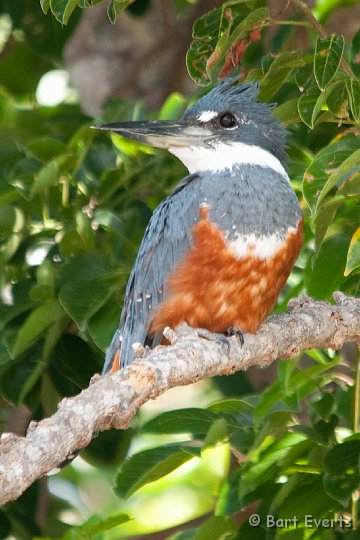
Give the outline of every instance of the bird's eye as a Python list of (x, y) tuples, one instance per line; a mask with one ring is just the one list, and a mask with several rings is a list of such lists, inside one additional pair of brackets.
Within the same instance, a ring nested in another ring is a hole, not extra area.
[(235, 126), (236, 124), (236, 117), (231, 113), (227, 112), (223, 114), (222, 114), (219, 119), (221, 126), (225, 128), (231, 128)]

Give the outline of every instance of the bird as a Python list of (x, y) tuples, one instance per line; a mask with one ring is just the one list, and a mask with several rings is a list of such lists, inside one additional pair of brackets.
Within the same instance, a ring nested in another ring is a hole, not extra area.
[(134, 360), (133, 344), (137, 343), (152, 348), (164, 342), (164, 327), (176, 328), (181, 323), (225, 336), (237, 335), (242, 340), (245, 333), (255, 333), (263, 319), (272, 310), (298, 256), (303, 241), (303, 217), (297, 197), (291, 185), (287, 171), (286, 130), (272, 114), (275, 105), (259, 101), (259, 84), (254, 82), (240, 83), (232, 78), (219, 83), (190, 107), (179, 121), (137, 121), (105, 124), (96, 127), (154, 147), (166, 149), (182, 161), (189, 173), (159, 205), (154, 211), (147, 227), (128, 281), (119, 326), (106, 353), (103, 374), (125, 367)]

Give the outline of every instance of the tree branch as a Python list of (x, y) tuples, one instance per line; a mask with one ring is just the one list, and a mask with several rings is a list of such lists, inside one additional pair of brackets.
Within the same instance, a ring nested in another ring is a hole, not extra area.
[(15, 499), (36, 480), (55, 468), (74, 452), (88, 445), (97, 432), (112, 428), (126, 429), (141, 405), (172, 387), (189, 384), (198, 380), (218, 375), (230, 374), (253, 365), (264, 367), (279, 358), (293, 358), (303, 350), (313, 348), (341, 348), (344, 343), (360, 342), (360, 300), (335, 293), (336, 305), (315, 301), (303, 296), (289, 302), (289, 312), (272, 316), (262, 324), (256, 335), (246, 334), (243, 347), (234, 337), (228, 350), (219, 340), (217, 335), (183, 326), (176, 332), (167, 328), (166, 336), (172, 344), (167, 347), (159, 347), (150, 352), (140, 347), (138, 354), (143, 356), (121, 371), (103, 377), (95, 376), (89, 387), (73, 398), (66, 398), (59, 405), (58, 410), (52, 417), (30, 424), (26, 437), (20, 437), (11, 433), (4, 433), (0, 440), (0, 505)]

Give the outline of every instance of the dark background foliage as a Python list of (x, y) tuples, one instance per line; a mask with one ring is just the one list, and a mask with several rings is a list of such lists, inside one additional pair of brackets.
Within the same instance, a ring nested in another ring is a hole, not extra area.
[[(304, 247), (276, 309), (284, 310), (289, 298), (304, 292), (318, 299), (331, 300), (334, 289), (357, 296), (360, 282), (360, 137), (360, 9), (359, 2), (320, 0), (314, 5), (315, 21), (298, 0), (290, 3), (243, 0), (224, 2), (85, 0), (2, 0), (0, 6), (0, 261), (1, 268), (0, 341), (0, 428), (23, 434), (30, 420), (50, 415), (61, 398), (77, 394), (102, 367), (104, 353), (118, 322), (127, 278), (150, 213), (186, 172), (181, 163), (168, 155), (88, 128), (100, 121), (179, 117), (190, 101), (221, 77), (237, 73), (260, 82), (260, 100), (278, 103), (274, 113), (288, 128), (289, 173), (306, 217)], [(57, 538), (130, 537), (191, 539), (254, 538), (259, 539), (358, 538), (346, 525), (358, 517), (360, 439), (359, 430), (359, 360), (351, 347), (338, 354), (327, 351), (311, 351), (295, 361), (281, 362), (274, 368), (202, 383), (143, 410), (127, 432), (101, 433), (75, 463), (56, 476), (36, 483), (18, 500), (0, 511), (0, 536)], [(316, 518), (343, 518), (336, 528), (304, 527), (306, 513)], [(250, 527), (247, 518), (253, 511), (260, 515), (260, 527)], [(275, 529), (265, 522), (267, 513), (282, 520)], [(63, 96), (56, 97), (60, 85), (64, 86)]]

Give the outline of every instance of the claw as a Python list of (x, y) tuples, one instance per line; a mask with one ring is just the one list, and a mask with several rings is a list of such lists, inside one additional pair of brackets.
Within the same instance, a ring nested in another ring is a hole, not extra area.
[(226, 354), (229, 354), (231, 346), (231, 343), (228, 337), (222, 334), (220, 334), (219, 337), (218, 342), (221, 346), (223, 350)]
[(198, 334), (199, 336), (200, 337), (209, 341), (212, 341), (220, 345), (223, 350), (225, 354), (229, 354), (230, 350), (231, 344), (230, 340), (223, 334), (219, 334), (211, 332), (205, 329), (201, 329)]
[(235, 336), (238, 340), (241, 346), (245, 345), (244, 344), (244, 337), (243, 333), (241, 329), (237, 327), (235, 327), (229, 326), (226, 331), (226, 335), (230, 337), (233, 336)]

